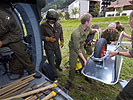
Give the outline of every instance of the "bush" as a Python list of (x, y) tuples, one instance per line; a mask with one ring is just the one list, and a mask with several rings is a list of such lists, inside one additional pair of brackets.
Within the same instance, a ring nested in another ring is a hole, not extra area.
[(112, 16), (110, 13), (108, 16)]
[(66, 20), (70, 19), (70, 15), (69, 12), (65, 12), (65, 18)]
[(122, 16), (126, 16), (128, 14), (124, 13), (123, 12)]
[(116, 16), (120, 16), (120, 13), (116, 13)]

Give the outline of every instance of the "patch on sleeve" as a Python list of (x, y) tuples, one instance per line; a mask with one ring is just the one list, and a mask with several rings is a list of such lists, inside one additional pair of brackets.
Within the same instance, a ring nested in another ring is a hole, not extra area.
[(10, 20), (10, 17), (8, 16), (5, 17), (7, 18), (5, 19)]

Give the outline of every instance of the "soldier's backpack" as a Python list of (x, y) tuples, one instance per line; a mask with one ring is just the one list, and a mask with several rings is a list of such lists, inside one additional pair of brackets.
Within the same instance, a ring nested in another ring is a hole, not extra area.
[(49, 63), (45, 62), (44, 62), (40, 68), (40, 70), (44, 75), (50, 79), (50, 80), (55, 81), (55, 73), (53, 69)]

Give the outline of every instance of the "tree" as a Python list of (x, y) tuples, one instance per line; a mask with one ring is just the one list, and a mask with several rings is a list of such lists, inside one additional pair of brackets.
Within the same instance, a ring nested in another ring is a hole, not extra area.
[(95, 17), (99, 16), (100, 4), (98, 1), (95, 5), (93, 12), (93, 13)]
[(62, 19), (64, 17), (61, 11), (60, 13), (59, 11), (58, 16), (59, 14), (59, 19)]
[(69, 12), (65, 12), (65, 18), (66, 20), (70, 19), (70, 15)]
[(116, 8), (117, 11), (119, 15), (121, 15), (119, 14), (123, 11), (123, 7), (118, 7), (120, 8)]
[(112, 2), (115, 2), (117, 0), (112, 0)]
[(80, 13), (79, 12), (78, 8), (76, 6), (73, 10), (72, 8), (72, 13), (70, 14), (75, 15), (75, 19), (76, 18), (76, 14)]

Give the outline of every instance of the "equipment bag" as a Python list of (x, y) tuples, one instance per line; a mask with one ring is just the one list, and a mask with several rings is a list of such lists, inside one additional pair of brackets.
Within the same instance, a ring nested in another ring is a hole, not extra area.
[(41, 68), (40, 69), (40, 70), (44, 75), (50, 79), (50, 80), (55, 81), (55, 72), (54, 72), (52, 67), (51, 66), (51, 65), (46, 62), (44, 62)]

